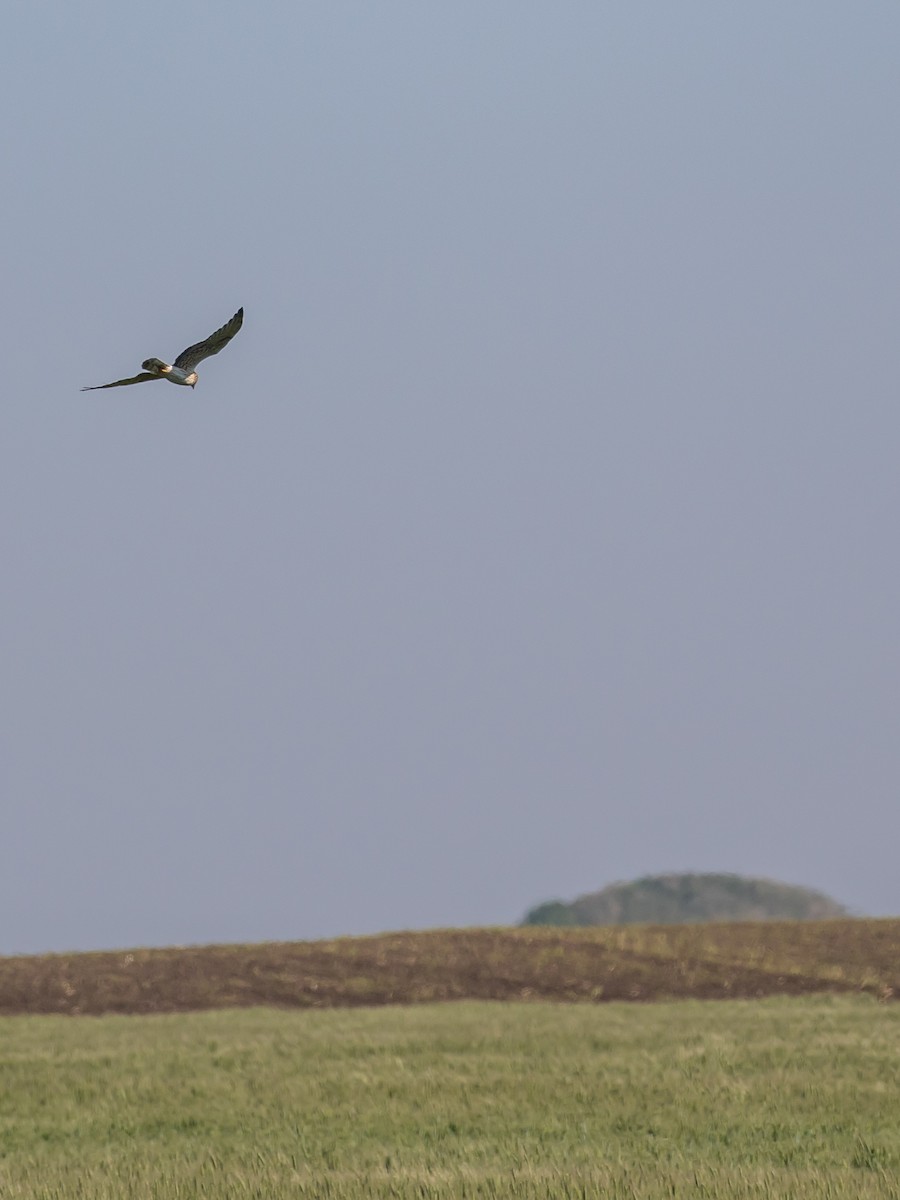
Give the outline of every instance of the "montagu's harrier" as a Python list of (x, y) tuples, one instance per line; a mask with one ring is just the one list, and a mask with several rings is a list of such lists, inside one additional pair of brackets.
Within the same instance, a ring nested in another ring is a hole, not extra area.
[(165, 379), (172, 383), (193, 388), (198, 378), (195, 368), (200, 362), (222, 350), (241, 328), (243, 319), (243, 308), (240, 308), (229, 321), (205, 340), (189, 347), (179, 354), (174, 363), (170, 365), (157, 358), (149, 358), (142, 363), (142, 371), (138, 375), (102, 385), (82, 388), (83, 391), (123, 386), (158, 379)]

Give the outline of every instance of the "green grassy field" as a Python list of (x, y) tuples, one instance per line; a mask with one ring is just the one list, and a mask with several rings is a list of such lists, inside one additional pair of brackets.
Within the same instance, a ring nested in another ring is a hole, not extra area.
[(260, 1197), (408, 1198), (451, 1197), (778, 1197), (806, 1199), (900, 1196), (900, 1007), (858, 995), (743, 1001), (584, 1005), (473, 1002), (316, 1011), (251, 1009), (146, 1017), (25, 1017), (0, 1019), (0, 1195), (5, 1199)]

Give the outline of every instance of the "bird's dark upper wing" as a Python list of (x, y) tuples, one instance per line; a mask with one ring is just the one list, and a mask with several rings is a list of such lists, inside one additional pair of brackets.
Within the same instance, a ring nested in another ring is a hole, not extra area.
[(231, 340), (241, 327), (243, 319), (243, 308), (240, 308), (229, 321), (205, 340), (189, 347), (179, 354), (175, 361), (174, 366), (187, 371), (191, 371), (203, 360), (218, 353)]
[(134, 384), (149, 380), (162, 378), (157, 374), (147, 372), (143, 372), (135, 376), (119, 380), (103, 385), (97, 385), (90, 387), (83, 387), (80, 391), (98, 390)]

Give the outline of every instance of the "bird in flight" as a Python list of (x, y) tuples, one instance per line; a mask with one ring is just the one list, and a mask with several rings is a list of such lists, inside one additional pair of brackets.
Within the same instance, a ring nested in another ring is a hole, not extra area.
[(182, 351), (171, 365), (157, 358), (149, 358), (142, 363), (142, 372), (133, 377), (126, 378), (102, 385), (82, 388), (81, 391), (118, 387), (158, 379), (165, 379), (172, 383), (193, 388), (199, 378), (195, 369), (200, 362), (222, 350), (241, 328), (243, 319), (242, 306), (230, 320), (206, 339), (193, 345)]

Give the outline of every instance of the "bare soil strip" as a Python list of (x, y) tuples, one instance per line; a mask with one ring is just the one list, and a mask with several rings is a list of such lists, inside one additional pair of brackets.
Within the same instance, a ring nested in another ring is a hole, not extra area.
[(828, 992), (867, 992), (886, 1002), (900, 997), (900, 919), (617, 927), (600, 929), (474, 929), (409, 932), (310, 942), (153, 949), (0, 958), (0, 1014), (150, 1014), (260, 1005), (302, 1008), (421, 1003), (462, 999), (572, 1001), (651, 1001), (688, 998), (729, 999)]

